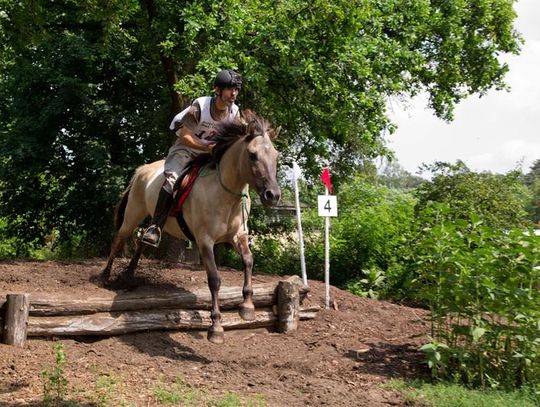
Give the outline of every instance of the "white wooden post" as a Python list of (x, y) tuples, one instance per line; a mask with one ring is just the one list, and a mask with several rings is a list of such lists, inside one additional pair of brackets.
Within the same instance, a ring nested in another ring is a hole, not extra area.
[(325, 304), (327, 310), (330, 306), (330, 241), (329, 243), (330, 216), (337, 217), (337, 200), (336, 196), (329, 195), (332, 189), (330, 179), (330, 173), (329, 168), (324, 168), (321, 175), (321, 179), (325, 186), (325, 195), (319, 195), (318, 200), (318, 210), (319, 216), (325, 216), (325, 264), (324, 268), (325, 280)]
[(296, 215), (298, 235), (299, 239), (300, 259), (301, 272), (303, 284), (307, 286), (308, 284), (306, 268), (305, 260), (304, 245), (302, 226), (301, 219), (301, 213), (299, 197), (298, 182), (298, 178), (301, 174), (301, 170), (296, 162), (293, 162), (293, 173), (292, 177), (295, 196)]
[[(325, 276), (325, 305), (326, 309), (330, 309), (330, 250), (329, 235), (330, 221), (330, 217), (326, 215), (325, 220), (325, 268), (324, 272)], [(329, 195), (328, 189), (326, 189), (326, 195)]]

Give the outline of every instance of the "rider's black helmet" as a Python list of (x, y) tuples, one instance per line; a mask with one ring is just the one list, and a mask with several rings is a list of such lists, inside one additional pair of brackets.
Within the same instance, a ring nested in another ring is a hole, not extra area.
[(231, 70), (222, 70), (218, 74), (214, 80), (214, 87), (217, 87), (221, 89), (233, 87), (240, 89), (242, 85), (242, 79), (241, 75)]

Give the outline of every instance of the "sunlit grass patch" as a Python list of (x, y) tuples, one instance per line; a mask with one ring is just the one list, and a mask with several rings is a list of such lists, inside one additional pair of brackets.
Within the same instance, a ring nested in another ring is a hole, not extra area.
[(164, 405), (200, 406), (217, 407), (236, 407), (240, 406), (251, 407), (264, 407), (267, 405), (263, 395), (258, 395), (246, 397), (234, 392), (228, 392), (220, 397), (213, 396), (202, 390), (196, 388), (186, 383), (181, 378), (177, 378), (171, 383), (160, 383), (153, 388), (153, 395), (156, 401)]
[(386, 386), (399, 391), (403, 394), (408, 405), (412, 405), (436, 407), (506, 407), (510, 406), (531, 407), (539, 406), (540, 401), (540, 395), (529, 389), (514, 390), (508, 392), (497, 390), (473, 390), (457, 384), (447, 383), (442, 383), (432, 384), (416, 380), (414, 381), (392, 380)]

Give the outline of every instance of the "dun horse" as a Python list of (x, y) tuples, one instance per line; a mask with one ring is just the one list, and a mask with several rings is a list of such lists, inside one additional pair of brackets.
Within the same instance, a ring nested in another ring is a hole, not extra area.
[[(277, 161), (278, 154), (271, 142), (280, 132), (272, 129), (266, 121), (248, 110), (242, 114), (242, 123), (233, 122), (217, 125), (214, 152), (208, 165), (209, 175), (199, 177), (194, 184), (192, 190), (183, 205), (184, 218), (199, 248), (206, 272), (212, 299), (211, 324), (207, 337), (213, 343), (222, 343), (224, 339), (218, 296), (221, 281), (214, 259), (214, 244), (228, 242), (240, 253), (244, 267), (243, 301), (239, 308), (239, 315), (246, 320), (254, 320), (254, 305), (252, 299), (252, 277), (253, 257), (248, 244), (247, 216), (249, 212), (250, 203), (243, 193), (248, 185), (257, 192), (262, 203), (266, 206), (276, 205), (280, 198), (280, 189), (276, 181)], [(116, 221), (118, 231), (112, 245), (108, 262), (102, 274), (102, 279), (109, 279), (113, 260), (127, 240), (147, 215), (153, 214), (159, 191), (164, 181), (163, 160), (138, 167), (117, 208)], [(180, 239), (185, 239), (176, 219), (170, 216), (164, 227), (164, 231)], [(133, 277), (142, 251), (142, 244), (139, 243), (136, 251), (125, 273), (128, 278)]]

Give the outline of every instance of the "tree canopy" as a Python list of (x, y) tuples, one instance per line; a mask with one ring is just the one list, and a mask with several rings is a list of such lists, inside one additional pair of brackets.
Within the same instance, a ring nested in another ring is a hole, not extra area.
[(171, 139), (166, 130), (170, 118), (195, 97), (211, 92), (211, 79), (222, 68), (237, 69), (245, 78), (239, 102), (243, 108), (251, 108), (284, 128), (278, 146), (284, 157), (295, 157), (304, 168), (314, 174), (322, 162), (332, 164), (336, 178), (362, 165), (364, 160), (388, 153), (384, 137), (394, 129), (385, 109), (390, 99), (404, 100), (425, 91), (435, 115), (450, 121), (455, 104), (470, 95), (505, 88), (504, 76), (508, 68), (499, 58), (504, 53), (518, 53), (521, 39), (513, 28), (513, 0), (369, 0), (337, 1), (266, 0), (184, 1), (162, 0), (28, 0), (21, 2), (0, 0), (0, 174), (2, 207), (0, 215), (10, 220), (13, 232), (27, 240), (41, 239), (54, 228), (65, 238), (82, 233), (98, 241), (110, 231), (108, 219), (117, 196), (135, 166), (164, 156)]
[(442, 204), (447, 206), (442, 213), (430, 221), (437, 223), (443, 219), (447, 221), (468, 220), (473, 213), (487, 226), (499, 229), (507, 229), (532, 226), (531, 218), (526, 210), (532, 198), (532, 192), (523, 182), (521, 173), (514, 171), (504, 174), (478, 173), (470, 170), (463, 162), (459, 161), (455, 164), (438, 162), (425, 167), (433, 173), (433, 179), (420, 185), (415, 192), (417, 199), (416, 211), (420, 212), (426, 209), (430, 210), (433, 205)]

